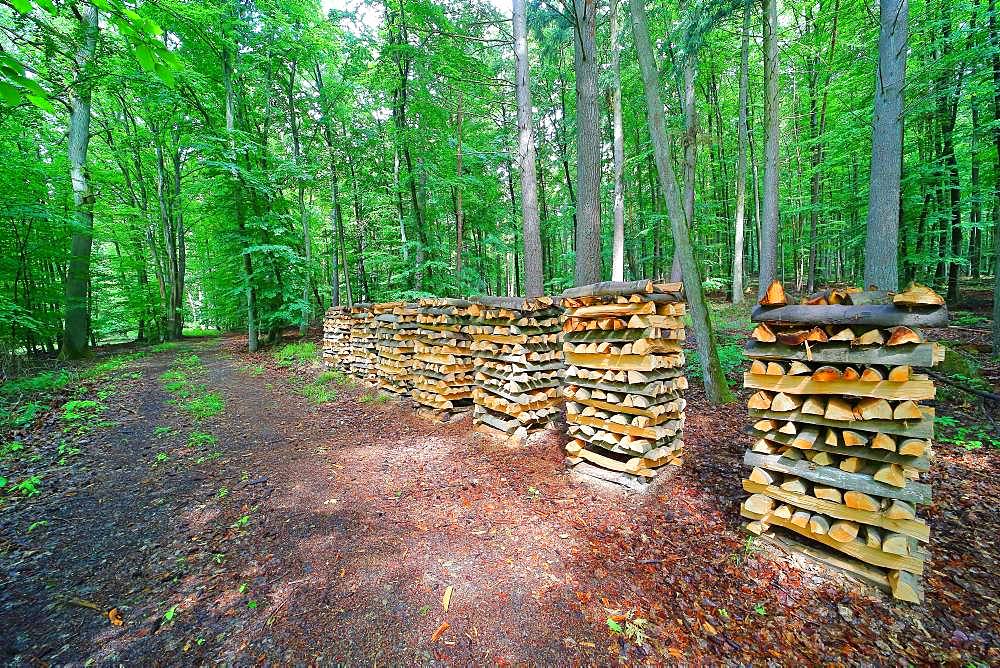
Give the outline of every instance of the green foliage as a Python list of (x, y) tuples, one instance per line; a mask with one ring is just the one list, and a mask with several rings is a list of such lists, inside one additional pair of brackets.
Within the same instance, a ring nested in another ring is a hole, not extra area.
[(169, 436), (175, 433), (173, 427), (167, 426), (158, 426), (154, 428), (153, 436), (158, 438), (165, 436)]
[(64, 404), (62, 409), (61, 418), (64, 422), (75, 423), (92, 422), (104, 411), (106, 407), (98, 401), (90, 400), (72, 400)]
[(360, 403), (365, 404), (377, 404), (379, 405), (387, 403), (391, 398), (388, 394), (379, 392), (364, 393), (359, 399)]
[(309, 342), (300, 342), (288, 344), (274, 352), (274, 357), (280, 366), (286, 367), (301, 363), (310, 362), (318, 359), (319, 354), (316, 344)]
[(41, 494), (41, 478), (36, 475), (32, 475), (10, 487), (9, 494), (19, 494), (25, 497), (29, 498), (37, 496)]
[(65, 387), (70, 383), (72, 378), (69, 372), (63, 368), (58, 370), (46, 371), (29, 377), (12, 379), (0, 384), (0, 396), (5, 400), (21, 396), (30, 396), (38, 394), (51, 394)]
[[(727, 344), (717, 346), (720, 361), (724, 373), (730, 377), (734, 376), (742, 367), (745, 361), (742, 346), (735, 344)], [(697, 350), (684, 351), (687, 359), (687, 373), (690, 378), (703, 379), (704, 372), (698, 352)]]
[(175, 341), (165, 341), (150, 347), (150, 351), (153, 353), (158, 353), (174, 351), (180, 348), (181, 344)]
[(244, 372), (253, 377), (258, 377), (262, 375), (265, 371), (264, 365), (260, 364), (254, 365), (248, 365), (241, 368)]
[(217, 445), (218, 441), (217, 437), (211, 434), (199, 431), (193, 431), (190, 435), (187, 441), (187, 446), (194, 448), (213, 446)]
[(22, 453), (25, 448), (24, 444), (19, 441), (12, 441), (1, 445), (0, 446), (0, 463), (9, 458), (14, 459), (21, 451)]
[(208, 329), (185, 328), (182, 333), (184, 337), (203, 338), (212, 338), (219, 337), (221, 334), (220, 330)]
[(175, 617), (178, 609), (178, 605), (172, 605), (163, 615), (164, 621), (168, 622), (172, 621)]
[(219, 414), (223, 412), (225, 406), (224, 401), (220, 395), (214, 392), (210, 392), (190, 399), (184, 404), (184, 409), (198, 420), (202, 420)]

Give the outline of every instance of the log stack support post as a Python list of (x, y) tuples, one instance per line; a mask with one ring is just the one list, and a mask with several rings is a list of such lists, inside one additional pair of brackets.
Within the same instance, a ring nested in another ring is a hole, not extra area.
[(327, 369), (338, 370), (346, 374), (351, 374), (351, 344), (350, 340), (352, 321), (348, 307), (340, 306), (333, 306), (326, 311), (324, 319), (324, 330), (322, 346), (322, 359)]
[(929, 527), (919, 508), (931, 503), (931, 486), (925, 481), (930, 467), (935, 412), (922, 403), (935, 397), (934, 381), (918, 370), (943, 361), (944, 348), (926, 340), (921, 327), (945, 326), (949, 317), (942, 298), (925, 287), (913, 286), (898, 295), (879, 291), (830, 290), (807, 297), (802, 304), (789, 305), (781, 284), (773, 283), (751, 316), (756, 325), (745, 352), (751, 363), (743, 383), (752, 393), (748, 403), (754, 441), (743, 460), (750, 471), (742, 486), (750, 495), (740, 507), (750, 532), (767, 535), (890, 592), (898, 599), (917, 603), (924, 597), (921, 581), (928, 555)]
[(376, 372), (378, 388), (397, 396), (409, 396), (413, 383), (414, 347), (418, 326), (417, 319), (418, 303), (394, 302), (373, 305), (375, 326)]
[(561, 295), (566, 318), (563, 327), (563, 353), (566, 366), (564, 394), (566, 399), (568, 431), (567, 462), (578, 471), (641, 490), (665, 464), (681, 465), (685, 401), (680, 392), (688, 386), (683, 374), (684, 356), (681, 345), (685, 335), (683, 284), (646, 281), (608, 282), (568, 289)]
[(530, 432), (544, 429), (559, 415), (563, 401), (561, 387), (563, 369), (561, 328), (562, 324), (562, 309), (554, 297), (522, 298), (474, 297), (469, 310), (471, 322), (466, 329), (471, 336), (475, 367), (474, 407), (473, 421), (478, 430), (523, 441)]
[(414, 382), (410, 397), (425, 410), (424, 415), (437, 419), (451, 417), (471, 410), (474, 377), (473, 360), (471, 347), (472, 339), (466, 328), (470, 318), (469, 309), (471, 302), (460, 299), (436, 298), (422, 298), (419, 303), (417, 317), (418, 327), (414, 345)]

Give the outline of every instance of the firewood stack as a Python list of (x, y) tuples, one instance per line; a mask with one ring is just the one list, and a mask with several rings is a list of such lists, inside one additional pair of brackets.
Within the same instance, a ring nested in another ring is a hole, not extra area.
[(356, 304), (350, 308), (351, 327), (350, 336), (351, 361), (350, 366), (350, 372), (356, 379), (373, 384), (377, 383), (376, 370), (377, 353), (375, 347), (375, 322), (371, 303)]
[(553, 297), (522, 298), (476, 297), (468, 310), (473, 319), (467, 330), (472, 336), (472, 350), (475, 357), (474, 422), (481, 429), (498, 431), (502, 434), (522, 440), (532, 431), (544, 428), (559, 414), (562, 397), (560, 387), (563, 368), (561, 344), (561, 309)]
[(470, 302), (460, 299), (424, 298), (419, 301), (417, 320), (419, 325), (414, 345), (414, 381), (411, 396), (415, 402), (430, 410), (430, 416), (443, 418), (445, 413), (462, 412), (471, 409), (474, 375), (471, 345), (472, 340), (466, 329), (469, 319)]
[(347, 373), (351, 373), (351, 356), (350, 335), (352, 321), (347, 307), (335, 306), (327, 310), (324, 318), (323, 359), (325, 366), (329, 369), (335, 369)]
[(608, 282), (569, 289), (561, 295), (566, 317), (563, 327), (568, 433), (572, 438), (567, 445), (568, 462), (581, 472), (638, 489), (655, 476), (659, 468), (667, 464), (681, 465), (685, 401), (679, 393), (688, 386), (682, 371), (685, 359), (681, 346), (685, 333), (682, 317), (685, 312), (682, 283)]
[(417, 303), (394, 302), (374, 305), (373, 310), (376, 324), (377, 380), (379, 388), (396, 395), (409, 395), (413, 384), (414, 342), (417, 336)]
[(797, 305), (788, 305), (780, 282), (771, 284), (751, 318), (758, 324), (745, 351), (752, 363), (744, 385), (755, 391), (748, 403), (756, 441), (743, 460), (751, 470), (742, 487), (752, 495), (741, 506), (751, 532), (771, 536), (808, 554), (891, 591), (896, 598), (914, 602), (922, 600), (921, 576), (927, 556), (928, 524), (918, 513), (919, 506), (931, 503), (931, 486), (921, 480), (929, 470), (935, 411), (919, 402), (935, 397), (935, 383), (915, 368), (930, 367), (944, 359), (943, 347), (927, 342), (919, 327), (947, 325), (947, 312), (942, 297), (920, 285), (895, 295), (881, 291), (831, 290), (813, 295)]

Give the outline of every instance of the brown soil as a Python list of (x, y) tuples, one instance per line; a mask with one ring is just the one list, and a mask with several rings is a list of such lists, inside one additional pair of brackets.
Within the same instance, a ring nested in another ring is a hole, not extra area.
[[(177, 353), (152, 354), (130, 365), (141, 377), (119, 382), (106, 416), (114, 423), (70, 439), (83, 453), (56, 466), (60, 424), (52, 415), (19, 436), (39, 458), (21, 457), (4, 473), (14, 481), (35, 471), (42, 479), (42, 494), (30, 499), (9, 495), (0, 512), (0, 658), (12, 665), (84, 663), (145, 665), (214, 663), (375, 664), (507, 664), (708, 663), (863, 664), (1000, 662), (1000, 583), (997, 579), (1000, 471), (994, 452), (937, 447), (930, 565), (925, 606), (899, 604), (835, 572), (746, 539), (738, 515), (745, 418), (741, 403), (722, 409), (707, 406), (697, 388), (689, 392), (686, 465), (663, 476), (645, 494), (627, 494), (611, 484), (580, 481), (565, 471), (559, 433), (548, 433), (516, 448), (472, 431), (469, 419), (440, 425), (420, 418), (398, 400), (379, 403), (362, 387), (344, 386), (335, 402), (316, 406), (297, 391), (319, 368), (279, 369), (268, 355), (242, 355), (240, 338), (194, 344), (205, 365), (203, 382), (226, 399), (225, 411), (196, 427), (217, 437), (220, 458), (203, 460), (215, 448), (186, 446), (194, 421), (172, 404), (159, 379)], [(626, 627), (627, 616), (646, 620), (644, 640), (610, 633), (608, 618)], [(260, 376), (246, 372), (253, 363), (265, 366)], [(106, 613), (113, 609), (124, 622), (116, 626)], [(445, 612), (441, 599), (451, 586), (450, 606)]]

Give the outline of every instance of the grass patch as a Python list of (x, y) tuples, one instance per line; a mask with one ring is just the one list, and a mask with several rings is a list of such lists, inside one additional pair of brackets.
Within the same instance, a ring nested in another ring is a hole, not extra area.
[(364, 404), (385, 404), (390, 400), (390, 396), (388, 394), (380, 392), (376, 392), (372, 393), (366, 393), (359, 398), (359, 401)]
[(151, 353), (160, 353), (173, 351), (179, 349), (181, 344), (175, 341), (165, 341), (149, 347)]
[(218, 441), (217, 437), (209, 433), (198, 431), (196, 431), (191, 433), (187, 441), (187, 445), (193, 448), (197, 448), (217, 445)]
[(316, 344), (311, 342), (299, 342), (289, 344), (275, 351), (273, 355), (279, 366), (288, 367), (300, 363), (310, 362), (318, 358), (319, 354)]
[(218, 393), (211, 392), (189, 399), (184, 405), (184, 409), (198, 420), (200, 420), (220, 414), (224, 409), (224, 402), (222, 398)]
[[(745, 361), (742, 347), (735, 344), (718, 345), (717, 351), (723, 371), (726, 376), (732, 378), (740, 369)], [(704, 372), (698, 350), (685, 351), (687, 359), (687, 374), (689, 378), (704, 379)]]
[(265, 372), (265, 368), (263, 364), (256, 364), (254, 365), (249, 365), (242, 367), (242, 371), (248, 375), (253, 377), (257, 377), (261, 376)]
[(336, 400), (338, 393), (337, 389), (326, 384), (321, 384), (313, 382), (305, 385), (300, 390), (303, 395), (315, 404), (324, 404)]
[(351, 380), (349, 376), (337, 370), (327, 370), (318, 374), (313, 382), (325, 384), (334, 383), (338, 385), (345, 385), (349, 384)]
[(70, 373), (63, 369), (43, 372), (34, 376), (6, 381), (0, 387), (0, 396), (6, 398), (37, 394), (48, 394), (60, 390), (70, 383), (71, 379)]
[(218, 337), (222, 334), (218, 330), (191, 328), (186, 328), (182, 330), (182, 335), (185, 337), (200, 338), (213, 338)]

